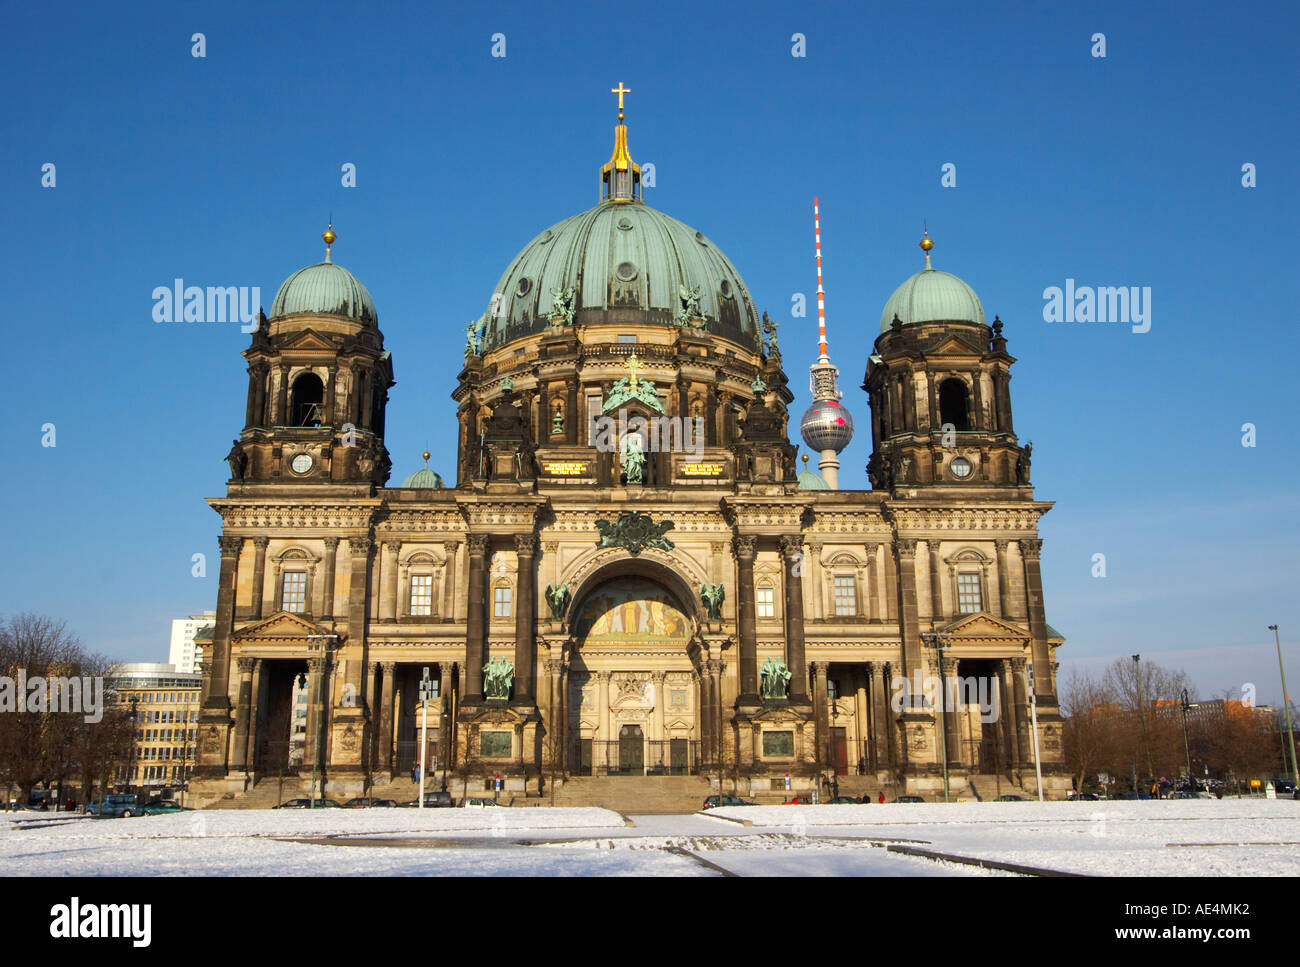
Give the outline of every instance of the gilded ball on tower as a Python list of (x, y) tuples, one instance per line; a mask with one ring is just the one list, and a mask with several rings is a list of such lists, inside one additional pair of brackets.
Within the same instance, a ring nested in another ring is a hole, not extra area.
[(322, 234), (323, 241), (328, 245), (332, 245), (335, 241), (337, 236), (332, 230), (332, 228), (327, 228)]
[(919, 244), (923, 251), (928, 253), (934, 246), (934, 242), (927, 234), (922, 239)]

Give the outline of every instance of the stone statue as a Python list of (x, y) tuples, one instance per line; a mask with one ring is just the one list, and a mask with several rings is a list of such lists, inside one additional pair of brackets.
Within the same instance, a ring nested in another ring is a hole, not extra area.
[(768, 336), (767, 350), (770, 355), (780, 356), (778, 341), (778, 332), (779, 324), (771, 319), (765, 310), (762, 316), (762, 330)]
[(624, 436), (622, 462), (627, 484), (639, 484), (644, 483), (646, 460), (643, 450), (640, 435), (633, 433)]
[(679, 309), (674, 322), (680, 326), (688, 326), (703, 327), (703, 314), (699, 304), (700, 300), (700, 287), (696, 286), (690, 289), (679, 283)]
[(754, 393), (759, 394), (765, 393), (767, 389), (767, 385), (760, 375), (757, 375), (751, 385), (751, 389)]
[(500, 657), (492, 659), (484, 668), (484, 696), (489, 699), (507, 699), (513, 682), (514, 668), (512, 662)]
[(553, 328), (565, 325), (573, 325), (575, 290), (572, 286), (565, 287), (561, 286), (552, 291), (553, 301), (551, 316), (551, 324)]
[(545, 590), (545, 596), (553, 618), (557, 620), (562, 618), (567, 608), (571, 598), (571, 588), (567, 582), (556, 586), (548, 585)]
[(242, 481), (247, 468), (248, 458), (239, 441), (233, 440), (231, 449), (226, 458), (229, 462), (232, 480)]
[(788, 697), (788, 687), (792, 674), (784, 663), (770, 658), (760, 667), (761, 696), (765, 699), (783, 699)]
[(557, 401), (552, 423), (552, 434), (561, 434), (564, 430), (564, 417), (562, 409)]
[(1032, 447), (1032, 441), (1028, 441), (1021, 451), (1017, 459), (1016, 466), (1017, 480), (1020, 485), (1027, 485), (1030, 479), (1030, 475)]
[(708, 617), (712, 620), (719, 620), (721, 616), (721, 609), (725, 596), (724, 584), (720, 583), (702, 584), (700, 588), (701, 599), (705, 606)]
[(482, 347), (482, 337), (485, 327), (485, 317), (480, 317), (466, 326), (467, 342), (465, 356), (479, 355)]

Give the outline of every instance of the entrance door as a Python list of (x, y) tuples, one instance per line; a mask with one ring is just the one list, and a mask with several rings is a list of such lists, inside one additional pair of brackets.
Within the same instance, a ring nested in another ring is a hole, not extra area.
[(832, 767), (838, 776), (843, 776), (847, 774), (847, 748), (846, 729), (842, 727), (831, 727), (831, 739)]
[(670, 740), (670, 775), (686, 775), (689, 769), (688, 754), (688, 739), (675, 738)]
[(644, 745), (642, 731), (640, 725), (623, 725), (620, 730), (619, 739), (619, 772), (623, 774), (644, 775)]
[(578, 772), (579, 775), (588, 776), (592, 775), (592, 738), (580, 738), (578, 751), (579, 755)]

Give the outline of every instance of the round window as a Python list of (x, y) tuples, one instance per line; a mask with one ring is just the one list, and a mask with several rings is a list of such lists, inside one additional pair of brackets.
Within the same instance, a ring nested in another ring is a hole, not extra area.
[(949, 462), (949, 469), (953, 476), (959, 479), (964, 479), (970, 476), (973, 472), (973, 466), (970, 461), (963, 457), (957, 457)]
[(732, 298), (732, 288), (728, 280), (723, 279), (720, 284), (720, 291), (723, 297), (728, 298)]
[(625, 282), (634, 280), (637, 276), (637, 269), (632, 263), (625, 261), (616, 266), (616, 275), (619, 280)]
[(551, 230), (547, 228), (538, 238), (538, 243), (544, 243), (548, 242), (553, 238), (553, 234)]
[(695, 238), (698, 243), (702, 245), (707, 245), (707, 242), (701, 231), (700, 233), (698, 230), (695, 234)]
[(526, 277), (521, 277), (517, 284), (517, 294), (522, 297), (527, 295), (531, 288), (531, 281)]
[(632, 222), (628, 217), (624, 216), (619, 218), (616, 224), (619, 229), (625, 231), (629, 231), (634, 227)]

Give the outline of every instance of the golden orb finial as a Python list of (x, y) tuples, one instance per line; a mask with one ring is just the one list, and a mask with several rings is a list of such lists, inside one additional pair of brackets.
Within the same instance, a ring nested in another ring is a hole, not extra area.
[(921, 248), (925, 254), (925, 266), (927, 269), (931, 268), (930, 259), (930, 252), (934, 246), (933, 240), (929, 237), (927, 228), (923, 228), (923, 236), (919, 243)]
[(332, 217), (326, 229), (322, 234), (322, 240), (327, 244), (325, 262), (331, 262), (331, 253), (330, 249), (337, 236), (332, 230)]
[(804, 464), (806, 470), (807, 465), (809, 458), (808, 454), (803, 454), (801, 458)]
[(430, 451), (425, 450), (422, 455), (424, 461), (427, 469), (427, 463), (430, 458)]

